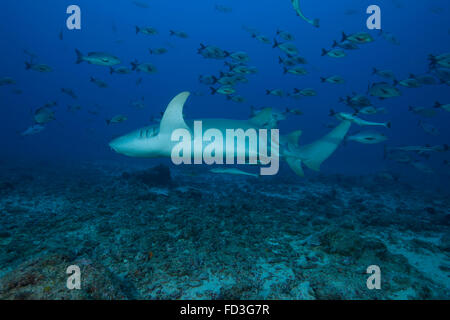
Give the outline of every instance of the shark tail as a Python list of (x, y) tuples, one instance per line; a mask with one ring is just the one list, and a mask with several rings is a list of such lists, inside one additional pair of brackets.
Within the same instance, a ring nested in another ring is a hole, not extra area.
[(304, 165), (308, 168), (315, 171), (320, 171), (321, 164), (332, 155), (345, 138), (351, 126), (351, 121), (344, 120), (339, 125), (326, 135), (320, 139), (310, 144), (299, 147), (291, 143), (288, 146), (288, 155), (286, 156), (286, 160), (291, 169), (299, 176), (304, 176), (302, 165)]

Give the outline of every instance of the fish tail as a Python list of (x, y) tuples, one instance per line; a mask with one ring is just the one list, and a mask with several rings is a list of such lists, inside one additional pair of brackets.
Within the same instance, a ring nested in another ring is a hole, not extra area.
[(434, 105), (434, 108), (440, 108), (442, 105), (440, 102), (436, 101)]
[(317, 28), (321, 27), (320, 26), (320, 20), (317, 18), (316, 17), (313, 21), (312, 25)]
[(337, 114), (336, 113), (333, 109), (330, 109), (329, 114), (329, 116), (333, 116)]
[(323, 56), (327, 55), (329, 51), (325, 50), (327, 49), (322, 48), (322, 52), (321, 56)]
[(78, 64), (84, 61), (83, 54), (77, 49), (75, 49), (75, 50), (77, 57), (76, 64)]
[(211, 93), (213, 95), (217, 93), (217, 89), (213, 88), (215, 87), (210, 87)]
[(137, 35), (140, 31), (140, 27), (136, 26), (135, 27), (136, 33)]
[(338, 46), (338, 44), (336, 40), (333, 40), (332, 48), (333, 47), (334, 48)]
[(326, 82), (326, 78), (322, 77), (320, 77), (322, 83)]
[(283, 72), (285, 74), (289, 73), (288, 72), (288, 68), (286, 67), (282, 68), (284, 69)]
[(107, 119), (105, 120), (107, 125), (110, 125), (111, 121), (112, 120)]
[(113, 67), (110, 67), (110, 74), (113, 74), (115, 71)]
[(25, 69), (27, 70), (31, 69), (32, 64), (28, 62), (25, 62)]
[(218, 81), (218, 79), (214, 76), (212, 76), (213, 82), (213, 84), (216, 84)]
[(175, 33), (175, 31), (171, 30), (169, 30), (170, 36), (173, 36)]
[(375, 74), (377, 74), (379, 70), (377, 68), (373, 67), (372, 75)]
[(136, 61), (132, 62), (131, 61), (132, 69), (133, 71), (137, 69), (138, 65), (138, 62)]
[(282, 64), (283, 63), (283, 59), (280, 57), (278, 57), (279, 64)]
[(271, 91), (267, 89), (266, 90), (266, 95), (270, 95)]
[(389, 128), (390, 130), (391, 126), (391, 122), (390, 121), (385, 124), (386, 128)]
[(342, 32), (342, 38), (341, 42), (342, 42), (346, 41), (348, 37), (345, 33), (346, 32)]
[(274, 43), (272, 47), (273, 48), (279, 47), (280, 43), (278, 43), (277, 39), (274, 39)]

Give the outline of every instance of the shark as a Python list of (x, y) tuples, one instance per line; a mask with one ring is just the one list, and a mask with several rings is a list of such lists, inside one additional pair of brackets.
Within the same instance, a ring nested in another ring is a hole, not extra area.
[[(183, 108), (190, 94), (189, 92), (182, 92), (172, 99), (165, 110), (160, 123), (138, 129), (112, 140), (109, 144), (110, 148), (120, 154), (131, 157), (142, 158), (158, 158), (171, 157), (172, 151), (179, 142), (173, 141), (172, 136), (175, 130), (183, 129), (194, 133), (194, 121), (188, 121), (184, 119)], [(331, 156), (343, 141), (351, 126), (352, 122), (347, 120), (342, 120), (333, 130), (321, 138), (309, 144), (303, 145), (298, 144), (303, 131), (298, 130), (286, 135), (279, 136), (278, 146), (279, 150), (276, 155), (287, 163), (292, 170), (299, 176), (304, 176), (303, 166), (315, 171), (319, 171), (322, 163)], [(275, 128), (278, 120), (274, 118), (270, 108), (265, 109), (248, 120), (218, 119), (201, 119), (203, 129), (214, 129), (222, 133), (224, 137), (227, 130), (238, 130)], [(238, 151), (246, 154), (237, 154), (234, 144), (225, 143), (223, 153), (234, 152), (236, 158), (249, 155), (249, 147), (247, 143), (244, 150)], [(267, 149), (272, 150), (272, 143)], [(234, 150), (226, 150), (231, 146)], [(208, 148), (208, 145), (202, 147)]]

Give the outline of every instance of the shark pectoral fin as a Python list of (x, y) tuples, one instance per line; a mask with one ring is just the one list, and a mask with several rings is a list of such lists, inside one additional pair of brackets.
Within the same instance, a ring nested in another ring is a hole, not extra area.
[(181, 128), (190, 130), (185, 122), (183, 116), (183, 108), (186, 101), (190, 94), (189, 92), (182, 92), (172, 99), (172, 100), (167, 107), (163, 115), (162, 119), (160, 123), (160, 131), (159, 129), (160, 134), (171, 134), (173, 130)]
[(304, 172), (302, 166), (302, 162), (301, 160), (296, 158), (289, 157), (285, 159), (291, 169), (299, 176), (304, 177)]

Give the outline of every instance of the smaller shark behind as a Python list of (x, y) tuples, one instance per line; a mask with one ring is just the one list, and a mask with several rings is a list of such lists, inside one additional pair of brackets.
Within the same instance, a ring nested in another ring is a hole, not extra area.
[[(181, 92), (168, 105), (159, 125), (147, 126), (115, 139), (108, 144), (117, 153), (132, 157), (149, 158), (171, 157), (172, 151), (178, 142), (171, 140), (172, 134), (176, 129), (185, 129), (193, 133), (193, 121), (185, 121), (183, 115), (183, 107), (190, 94), (189, 92)], [(304, 176), (303, 165), (312, 170), (319, 171), (322, 163), (331, 156), (344, 139), (351, 126), (351, 121), (344, 120), (329, 133), (317, 141), (300, 147), (299, 140), (302, 131), (295, 131), (288, 135), (279, 137), (279, 157), (285, 160), (293, 171), (300, 176)], [(277, 125), (277, 121), (270, 110), (265, 110), (265, 112), (247, 120), (215, 119), (206, 119), (202, 120), (204, 130), (215, 129), (223, 133), (224, 138), (226, 130), (237, 130), (260, 129), (273, 128)], [(229, 143), (224, 143), (224, 154), (230, 151), (236, 153), (233, 145), (233, 150), (226, 150)], [(249, 151), (246, 145), (245, 155), (235, 153), (235, 157), (248, 156)]]

